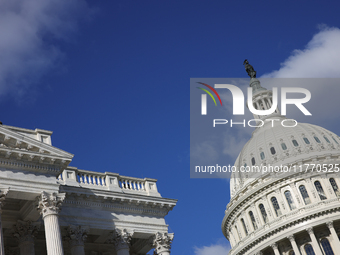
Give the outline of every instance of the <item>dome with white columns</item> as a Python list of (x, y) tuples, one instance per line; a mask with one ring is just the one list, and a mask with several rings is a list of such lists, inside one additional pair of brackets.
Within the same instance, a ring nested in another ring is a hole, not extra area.
[[(338, 236), (340, 232), (340, 168), (340, 137), (328, 130), (321, 127), (309, 124), (299, 123), (294, 127), (283, 127), (280, 122), (285, 120), (286, 126), (293, 125), (293, 121), (287, 119), (276, 109), (273, 114), (265, 116), (254, 116), (264, 121), (264, 125), (255, 129), (250, 140), (244, 147), (236, 160), (235, 165), (238, 170), (242, 167), (279, 166), (286, 166), (298, 170), (285, 173), (280, 172), (274, 173), (249, 173), (240, 171), (233, 173), (230, 183), (231, 197), (222, 224), (222, 231), (226, 238), (230, 241), (232, 248), (229, 254), (233, 255), (240, 254), (273, 254), (277, 255), (308, 254), (340, 254), (340, 244)], [(253, 89), (253, 105), (255, 109), (270, 109), (272, 105), (272, 93), (261, 86), (259, 81), (252, 76), (250, 84)], [(281, 121), (271, 122), (274, 118)], [(309, 163), (310, 169), (305, 171)], [(315, 165), (314, 171), (309, 170)]]

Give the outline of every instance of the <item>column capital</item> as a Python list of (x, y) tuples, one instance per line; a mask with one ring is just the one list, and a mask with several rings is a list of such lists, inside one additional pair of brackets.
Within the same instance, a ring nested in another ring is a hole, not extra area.
[(295, 240), (294, 235), (289, 235), (288, 238), (290, 242), (295, 242)]
[(273, 250), (277, 250), (278, 248), (278, 247), (277, 243), (274, 243), (270, 245)]
[(57, 215), (60, 212), (62, 203), (64, 201), (65, 197), (65, 193), (54, 193), (50, 194), (45, 192), (42, 192), (40, 196), (36, 199), (38, 199), (38, 205), (37, 209), (41, 212), (40, 213), (43, 217), (44, 218), (49, 215), (53, 214)]
[(328, 227), (329, 228), (334, 228), (333, 223), (333, 221), (330, 221), (326, 222), (326, 224)]
[(313, 228), (311, 227), (307, 228), (306, 231), (307, 231), (309, 235), (314, 235)]
[(70, 225), (67, 229), (67, 236), (64, 238), (69, 242), (70, 246), (70, 247), (77, 246), (84, 246), (84, 242), (86, 241), (87, 237), (87, 236), (89, 232), (88, 228), (80, 226)]
[(5, 202), (4, 202), (7, 195), (9, 191), (9, 188), (1, 191), (0, 192), (0, 215), (2, 212), (2, 207), (4, 206)]
[(166, 251), (169, 252), (171, 248), (172, 240), (173, 242), (174, 234), (172, 233), (163, 233), (157, 232), (154, 237), (153, 240), (153, 245), (155, 248), (156, 255), (157, 254), (161, 254), (161, 253)]
[(114, 231), (109, 234), (109, 236), (106, 241), (107, 243), (111, 243), (114, 244), (116, 251), (123, 249), (129, 249), (130, 242), (132, 238), (133, 232), (126, 229), (124, 229), (116, 228)]
[(14, 225), (15, 232), (14, 232), (13, 236), (17, 238), (19, 242), (19, 245), (24, 242), (34, 242), (34, 237), (37, 233), (40, 228), (40, 223), (36, 222), (32, 223), (31, 221), (24, 221), (18, 220), (16, 225)]

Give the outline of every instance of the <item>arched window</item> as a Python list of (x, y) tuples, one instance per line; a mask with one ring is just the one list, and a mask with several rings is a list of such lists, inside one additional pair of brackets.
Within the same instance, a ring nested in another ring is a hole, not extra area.
[(243, 218), (241, 218), (241, 221), (246, 235), (248, 235), (248, 232)]
[(257, 228), (257, 223), (256, 223), (254, 215), (252, 211), (250, 211), (249, 214), (251, 220), (254, 230), (258, 229)]
[(307, 255), (315, 255), (313, 248), (310, 244), (306, 244), (304, 248)]
[(321, 244), (323, 249), (325, 253), (325, 255), (334, 255), (334, 253), (328, 240), (328, 239), (325, 238), (321, 240)]
[(285, 143), (281, 143), (281, 146), (283, 150), (287, 150), (287, 147)]
[(299, 188), (300, 192), (306, 206), (307, 205), (311, 203), (311, 202), (310, 198), (306, 189), (304, 185), (303, 185), (299, 186)]
[(281, 212), (280, 207), (276, 198), (277, 197), (272, 197), (271, 200), (273, 206), (277, 217), (281, 216), (282, 213)]
[(253, 166), (254, 164), (255, 166), (255, 160), (254, 156), (251, 160)]
[(317, 191), (321, 200), (326, 200), (327, 198), (322, 187), (320, 182), (319, 181), (315, 181), (314, 184)]
[(265, 208), (263, 204), (260, 204), (259, 206), (260, 212), (261, 210), (262, 217), (265, 223), (268, 223), (268, 218)]
[(292, 249), (291, 251), (289, 251), (288, 255), (295, 255), (295, 253)]
[(329, 180), (334, 192), (336, 195), (336, 196), (340, 196), (340, 192), (338, 187), (334, 178), (330, 178)]
[(330, 143), (329, 139), (325, 136), (324, 135), (324, 139), (328, 142), (326, 143)]
[(276, 152), (274, 147), (271, 147), (270, 149), (272, 155), (273, 153), (273, 156)]
[(263, 161), (265, 159), (265, 155), (264, 152), (262, 152), (261, 151), (260, 156)]
[(292, 199), (291, 192), (289, 191), (285, 191), (284, 193), (289, 206), (290, 210), (292, 210), (296, 208), (294, 202), (293, 197)]
[(317, 143), (321, 143), (321, 142), (318, 137), (314, 136), (314, 138)]
[(293, 140), (292, 141), (293, 144), (296, 148), (299, 144), (298, 143), (295, 139)]

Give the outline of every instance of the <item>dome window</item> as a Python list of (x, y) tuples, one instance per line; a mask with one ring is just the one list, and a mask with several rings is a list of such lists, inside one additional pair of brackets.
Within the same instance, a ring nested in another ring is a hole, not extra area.
[(303, 185), (299, 186), (299, 188), (300, 192), (306, 206), (307, 205), (311, 203), (311, 202), (310, 198), (306, 189), (304, 185)]
[(241, 220), (245, 234), (248, 235), (248, 232), (243, 218), (241, 218)]
[(272, 197), (271, 200), (273, 207), (275, 211), (277, 217), (281, 216), (282, 213), (281, 212), (280, 207), (276, 198), (277, 197)]
[(337, 196), (340, 196), (340, 192), (336, 182), (334, 178), (330, 178), (329, 180), (334, 192)]
[(287, 147), (285, 143), (281, 143), (281, 146), (283, 150), (287, 150)]
[(252, 211), (250, 211), (249, 214), (251, 220), (254, 230), (257, 230), (257, 223), (256, 223), (254, 215)]
[(296, 208), (294, 202), (290, 191), (285, 191), (284, 194), (288, 203), (290, 210), (292, 210)]
[(338, 144), (339, 144), (335, 139), (333, 136), (332, 139)]
[(251, 159), (252, 165), (255, 165), (256, 161), (255, 163), (255, 158), (254, 157)]
[(260, 156), (263, 161), (265, 159), (265, 155), (264, 152), (262, 152), (261, 151)]
[(306, 144), (310, 144), (310, 140), (309, 142), (308, 138), (304, 137), (303, 139)]
[(293, 141), (292, 139), (292, 142), (295, 147), (299, 146), (298, 142), (294, 139)]
[(321, 142), (318, 137), (314, 136), (314, 138), (317, 143), (321, 143)]
[(273, 154), (276, 154), (275, 148), (273, 147), (270, 148), (271, 154), (275, 155)]
[(315, 181), (314, 184), (318, 194), (319, 194), (320, 199), (322, 200), (326, 200), (327, 198), (322, 187), (321, 183), (319, 181)]
[(325, 139), (327, 143), (330, 143), (329, 139), (325, 136), (324, 135), (324, 139)]
[(262, 215), (263, 221), (266, 223), (268, 223), (268, 218), (265, 208), (263, 204), (260, 204), (259, 207), (260, 210)]

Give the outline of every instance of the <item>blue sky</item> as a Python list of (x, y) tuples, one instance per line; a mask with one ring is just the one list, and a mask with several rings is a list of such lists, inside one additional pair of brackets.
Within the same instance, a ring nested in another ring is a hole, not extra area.
[(37, 128), (53, 130), (52, 144), (76, 155), (71, 165), (86, 170), (115, 172), (128, 176), (157, 178), (159, 190), (163, 197), (179, 199), (178, 204), (166, 219), (175, 235), (172, 252), (179, 255), (189, 255), (225, 254), (227, 245), (220, 227), (229, 198), (229, 183), (222, 179), (189, 179), (189, 82), (192, 77), (248, 77), (242, 64), (246, 57), (260, 76), (266, 74), (270, 77), (337, 77), (340, 64), (339, 37), (340, 20), (338, 14), (340, 3), (315, 1), (259, 1), (122, 1), (48, 0), (12, 1), (0, 0), (0, 102), (2, 110), (0, 119), (4, 124), (32, 129)]

